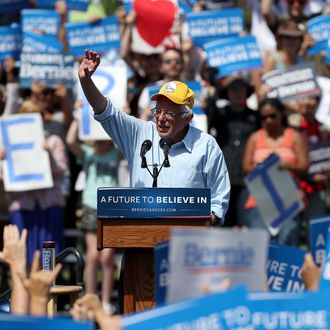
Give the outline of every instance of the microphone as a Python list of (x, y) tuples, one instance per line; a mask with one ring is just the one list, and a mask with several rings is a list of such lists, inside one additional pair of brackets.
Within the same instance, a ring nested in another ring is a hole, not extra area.
[(140, 156), (142, 159), (141, 164), (141, 168), (147, 168), (147, 165), (145, 155), (150, 149), (152, 145), (152, 143), (151, 141), (147, 139), (142, 143), (140, 152)]
[(171, 148), (172, 142), (170, 139), (162, 138), (159, 143), (161, 148), (163, 149), (164, 155), (164, 167), (170, 167), (169, 159), (168, 158), (169, 152)]

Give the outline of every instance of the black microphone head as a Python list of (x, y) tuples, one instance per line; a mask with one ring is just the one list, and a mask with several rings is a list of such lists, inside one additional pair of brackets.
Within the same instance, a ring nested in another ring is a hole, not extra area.
[(172, 142), (170, 139), (165, 138), (161, 138), (159, 143), (161, 148), (164, 149), (164, 148), (168, 150), (171, 148)]
[(152, 142), (150, 140), (146, 139), (142, 144), (142, 146), (145, 146), (146, 151), (149, 151), (152, 145)]

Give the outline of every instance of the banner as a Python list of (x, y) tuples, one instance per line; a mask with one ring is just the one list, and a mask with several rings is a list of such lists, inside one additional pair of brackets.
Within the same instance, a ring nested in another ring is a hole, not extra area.
[(265, 267), (267, 259), (267, 251), (269, 236), (267, 230), (257, 229), (251, 229), (247, 231), (234, 230), (225, 228), (208, 230), (202, 229), (190, 229), (186, 228), (178, 229), (174, 228), (170, 237), (169, 264), (170, 271), (167, 295), (167, 302), (171, 302), (196, 297), (202, 295), (205, 285), (207, 284), (211, 293), (218, 290), (224, 279), (229, 279), (232, 287), (239, 285), (245, 285), (250, 291), (263, 291), (266, 280), (266, 271)]
[[(127, 89), (127, 79), (121, 79), (127, 75), (125, 66), (112, 66), (100, 65), (97, 71), (93, 75), (93, 80), (98, 87), (102, 94), (109, 97), (116, 108), (121, 109), (124, 107), (126, 101)], [(79, 133), (79, 138), (82, 140), (109, 140), (110, 138), (103, 128), (101, 124), (94, 119), (92, 109), (85, 96), (80, 85), (78, 86), (78, 99), (82, 105), (78, 111)]]
[(111, 16), (96, 23), (85, 22), (79, 23), (66, 23), (65, 27), (70, 53), (76, 56), (83, 56), (86, 49), (91, 49), (97, 52), (103, 53), (107, 51), (112, 48), (116, 49), (120, 48), (120, 33), (119, 28), (118, 21), (116, 16)]
[(27, 9), (21, 10), (21, 16), (22, 32), (32, 32), (47, 36), (56, 39), (59, 31), (60, 23), (60, 18), (59, 14), (55, 11), (51, 10)]
[(280, 159), (277, 154), (271, 154), (268, 158), (249, 173), (245, 179), (249, 191), (256, 200), (258, 209), (267, 228), (273, 236), (277, 235), (286, 220), (293, 218), (305, 207), (298, 189), (290, 173), (286, 170), (279, 169)]
[(61, 54), (63, 51), (64, 46), (63, 43), (52, 38), (31, 32), (24, 32), (23, 35), (23, 43), (22, 52), (25, 53), (36, 53), (57, 54)]
[(54, 54), (44, 54), (40, 53), (36, 54), (22, 53), (21, 55), (20, 62), (19, 83), (22, 88), (30, 88), (33, 82), (40, 81), (44, 82), (49, 88), (55, 88), (56, 84), (62, 83), (66, 85), (69, 89), (73, 89), (74, 79), (73, 81), (74, 73), (73, 68), (74, 58), (72, 55)]
[(267, 267), (267, 282), (269, 291), (278, 292), (302, 292), (305, 290), (305, 286), (301, 278), (300, 274), (301, 268), (304, 262), (304, 258), (306, 251), (293, 247), (274, 243), (270, 243), (269, 245)]
[(326, 142), (322, 142), (311, 145), (309, 145), (309, 164), (308, 173), (309, 175), (322, 174), (330, 174), (330, 141), (324, 141)]
[(206, 296), (180, 302), (153, 309), (128, 316), (124, 316), (121, 323), (124, 330), (197, 330), (201, 329), (205, 330), (246, 329), (244, 328), (238, 328), (240, 321), (239, 317), (232, 322), (232, 326), (226, 326), (225, 322), (227, 314), (232, 310), (246, 304), (246, 291), (242, 288), (238, 288), (227, 292), (211, 294)]
[(279, 98), (285, 101), (294, 100), (298, 98), (312, 96), (320, 96), (321, 90), (317, 82), (316, 77), (315, 64), (311, 62), (307, 63), (299, 64), (286, 68), (274, 70), (267, 73), (262, 76), (262, 82), (269, 87), (269, 91), (267, 94), (267, 98)]
[(210, 188), (124, 188), (106, 188), (99, 187), (97, 194), (97, 218), (160, 218), (164, 217), (183, 218), (209, 218), (211, 213), (210, 206), (211, 195)]
[(321, 267), (324, 263), (326, 258), (326, 246), (327, 242), (328, 230), (330, 223), (330, 215), (321, 215), (319, 216), (315, 216), (310, 219), (309, 226), (309, 235), (310, 249), (316, 264)]
[(9, 57), (13, 57), (16, 61), (17, 59), (18, 61), (21, 50), (22, 44), (21, 26), (14, 24), (16, 25), (6, 26), (0, 27), (0, 62), (4, 60)]
[(88, 321), (75, 321), (69, 318), (59, 317), (48, 318), (48, 317), (22, 316), (7, 314), (0, 314), (0, 326), (1, 330), (56, 330), (60, 329), (81, 330), (93, 330), (94, 326), (92, 322)]
[(48, 152), (43, 147), (44, 139), (44, 135), (41, 115), (38, 113), (33, 114), (28, 114), (14, 115), (6, 117), (2, 117), (0, 120), (1, 129), (0, 142), (1, 147), (5, 150), (6, 157), (3, 161), (3, 168), (4, 186), (6, 191), (23, 191), (47, 188), (51, 188), (53, 184), (49, 156)]
[[(90, 0), (65, 0), (67, 10), (75, 10), (86, 11), (89, 4)], [(47, 8), (52, 9), (54, 8), (57, 1), (58, 0), (36, 0), (36, 6), (39, 8)]]
[(307, 49), (307, 55), (312, 56), (323, 51), (327, 49), (329, 37), (330, 37), (330, 15), (319, 15), (311, 19), (307, 23), (307, 31), (312, 37), (314, 41), (314, 45), (308, 48)]
[(134, 0), (133, 5), (133, 9), (136, 14), (135, 26), (133, 27), (132, 34), (132, 51), (138, 53), (150, 54), (157, 53), (162, 53), (167, 48), (180, 48), (180, 38), (176, 26), (175, 21), (178, 9), (176, 0), (159, 0), (155, 1), (149, 0)]
[(204, 43), (210, 42), (219, 39), (227, 37), (232, 37), (236, 36), (243, 31), (243, 10), (240, 8), (234, 8), (232, 9), (214, 10), (210, 11), (192, 12), (187, 14), (186, 16), (189, 27), (189, 33), (195, 45), (202, 47)]
[(217, 76), (219, 78), (243, 71), (249, 71), (263, 67), (263, 62), (260, 50), (259, 49), (254, 36), (246, 36), (244, 37), (237, 37), (221, 39), (204, 44), (203, 47), (207, 54), (207, 58), (209, 66), (219, 69)]

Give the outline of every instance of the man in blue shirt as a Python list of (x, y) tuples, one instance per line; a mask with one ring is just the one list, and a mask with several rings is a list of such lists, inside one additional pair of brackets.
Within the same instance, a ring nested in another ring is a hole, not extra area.
[(146, 168), (141, 168), (141, 161), (140, 154), (141, 146), (146, 139), (151, 140), (153, 147), (145, 156), (147, 165), (162, 164), (164, 160), (164, 154), (159, 145), (160, 139), (169, 139), (172, 145), (169, 154), (170, 167), (163, 167), (157, 178), (157, 187), (209, 187), (211, 191), (211, 225), (223, 225), (224, 217), (228, 207), (230, 192), (230, 185), (228, 173), (223, 154), (214, 138), (196, 128), (189, 125), (193, 117), (194, 93), (184, 83), (177, 81), (170, 81), (163, 85), (158, 93), (153, 95), (151, 99), (156, 101), (156, 106), (152, 111), (157, 122), (140, 120), (116, 109), (108, 98), (103, 95), (92, 81), (91, 77), (100, 63), (100, 56), (94, 51), (86, 51), (79, 68), (79, 76), (82, 88), (88, 101), (94, 110), (94, 118), (98, 120), (117, 146), (122, 150), (129, 163), (131, 187), (152, 187), (154, 178), (150, 174)]

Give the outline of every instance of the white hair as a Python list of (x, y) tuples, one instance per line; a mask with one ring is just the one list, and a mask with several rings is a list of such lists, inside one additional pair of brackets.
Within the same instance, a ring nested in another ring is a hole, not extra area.
[(192, 115), (193, 113), (192, 109), (188, 106), (185, 104), (183, 105), (182, 106), (182, 110), (183, 112), (181, 116), (183, 117), (181, 118), (184, 118)]

